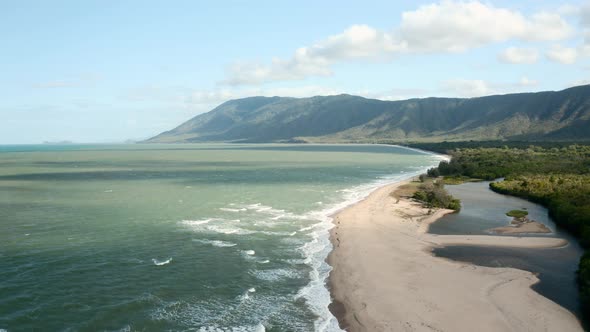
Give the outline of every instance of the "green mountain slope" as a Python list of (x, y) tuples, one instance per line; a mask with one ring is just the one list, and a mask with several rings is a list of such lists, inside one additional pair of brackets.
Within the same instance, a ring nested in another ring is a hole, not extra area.
[(384, 101), (349, 95), (325, 96), (306, 98), (252, 97), (225, 102), (211, 111), (197, 116), (176, 128), (151, 138), (146, 142), (264, 142), (297, 141), (322, 142), (386, 142), (461, 140), (528, 139), (533, 140), (590, 140), (590, 84), (555, 92), (546, 92), (500, 95), (466, 99), (452, 98), (430, 98), (399, 101)]

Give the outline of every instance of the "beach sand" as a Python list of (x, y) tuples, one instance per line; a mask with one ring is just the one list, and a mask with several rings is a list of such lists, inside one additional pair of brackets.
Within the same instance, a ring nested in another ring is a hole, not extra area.
[(403, 198), (396, 199), (390, 195), (403, 182), (379, 188), (364, 200), (337, 213), (334, 218), (335, 227), (330, 231), (334, 249), (327, 260), (333, 268), (330, 277), (330, 286), (334, 302), (330, 308), (338, 318), (342, 328), (348, 331), (498, 331), (583, 331), (576, 317), (570, 312), (532, 290), (530, 286), (539, 280), (530, 272), (509, 268), (490, 268), (434, 257), (431, 253), (432, 247), (444, 245), (474, 245), (528, 247), (538, 248), (562, 246), (568, 244), (565, 240), (553, 238), (490, 236), (434, 235), (426, 233), (430, 224), (451, 210), (437, 210), (431, 214), (419, 204)]
[(512, 224), (507, 226), (492, 228), (487, 231), (498, 234), (525, 234), (540, 233), (538, 234), (547, 233), (551, 233), (551, 230), (543, 224), (536, 221), (529, 221), (525, 223)]

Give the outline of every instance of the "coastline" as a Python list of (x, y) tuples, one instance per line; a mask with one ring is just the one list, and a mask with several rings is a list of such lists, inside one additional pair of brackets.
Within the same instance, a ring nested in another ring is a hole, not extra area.
[(487, 268), (436, 257), (431, 253), (432, 248), (447, 245), (471, 245), (534, 248), (547, 248), (568, 245), (565, 239), (551, 238), (491, 236), (437, 235), (426, 233), (430, 224), (452, 210), (438, 210), (431, 214), (418, 203), (402, 198), (397, 201), (390, 196), (392, 191), (411, 180), (406, 180), (383, 186), (377, 189), (364, 199), (334, 214), (330, 238), (333, 248), (327, 259), (332, 268), (329, 278), (329, 287), (333, 300), (330, 309), (337, 318), (341, 328), (350, 331), (432, 330), (437, 331), (495, 331), (504, 330), (535, 331), (539, 330), (556, 331), (582, 331), (579, 321), (573, 314), (532, 290), (530, 286), (538, 282), (538, 278), (528, 271), (506, 268)]

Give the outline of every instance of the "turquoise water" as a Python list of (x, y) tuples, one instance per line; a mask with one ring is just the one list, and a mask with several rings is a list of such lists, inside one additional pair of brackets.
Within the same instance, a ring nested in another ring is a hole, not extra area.
[(328, 238), (331, 213), (363, 197), (378, 185), (408, 177), (438, 163), (439, 157), (399, 147), (366, 145), (124, 145), (0, 146), (0, 329), (13, 331), (338, 331), (337, 323), (327, 309), (330, 299), (324, 282), (330, 268), (324, 261), (331, 248)]

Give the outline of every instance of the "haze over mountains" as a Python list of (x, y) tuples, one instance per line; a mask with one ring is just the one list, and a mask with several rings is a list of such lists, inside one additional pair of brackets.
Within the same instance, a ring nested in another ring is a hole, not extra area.
[(419, 142), (465, 140), (590, 140), (590, 84), (559, 91), (499, 95), (465, 99), (457, 98), (429, 98), (398, 101), (385, 101), (349, 95), (319, 96), (309, 98), (253, 97), (227, 101), (211, 111), (197, 116), (169, 131), (164, 132), (146, 141), (152, 143), (209, 142)]

